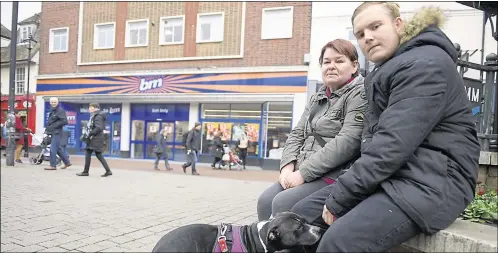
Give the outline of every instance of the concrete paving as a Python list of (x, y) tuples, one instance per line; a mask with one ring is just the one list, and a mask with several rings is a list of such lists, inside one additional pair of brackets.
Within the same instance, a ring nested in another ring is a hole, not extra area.
[[(271, 184), (271, 180), (261, 181), (244, 179), (245, 173), (267, 173), (263, 171), (243, 171), (239, 173), (226, 171), (216, 172), (233, 174), (243, 179), (231, 179), (212, 176), (192, 176), (179, 171), (171, 173), (151, 171), (149, 167), (145, 169), (122, 169), (115, 167), (113, 177), (101, 178), (104, 169), (92, 168), (89, 177), (78, 177), (74, 174), (83, 170), (81, 165), (75, 165), (65, 170), (43, 171), (44, 165), (32, 165), (26, 164), (7, 167), (3, 158), (1, 168), (1, 252), (150, 252), (158, 240), (167, 232), (176, 227), (193, 223), (219, 224), (221, 222), (230, 222), (236, 224), (248, 224), (257, 220), (256, 203), (258, 195)], [(94, 158), (93, 163), (97, 168), (98, 161)]]

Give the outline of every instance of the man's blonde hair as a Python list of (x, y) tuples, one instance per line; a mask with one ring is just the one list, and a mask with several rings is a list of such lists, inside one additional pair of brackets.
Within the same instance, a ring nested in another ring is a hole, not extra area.
[(353, 24), (355, 17), (361, 12), (371, 6), (376, 5), (381, 5), (388, 11), (392, 18), (393, 19), (400, 17), (400, 8), (399, 4), (392, 2), (376, 1), (378, 2), (365, 2), (358, 6), (353, 13), (351, 20), (352, 25)]

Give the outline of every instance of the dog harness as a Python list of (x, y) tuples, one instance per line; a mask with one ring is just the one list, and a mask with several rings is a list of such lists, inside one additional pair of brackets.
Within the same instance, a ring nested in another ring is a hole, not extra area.
[(242, 241), (241, 232), (241, 226), (233, 226), (229, 224), (222, 223), (218, 228), (218, 232), (215, 243), (213, 248), (213, 252), (216, 253), (237, 252), (242, 252), (246, 253), (247, 251), (243, 245)]

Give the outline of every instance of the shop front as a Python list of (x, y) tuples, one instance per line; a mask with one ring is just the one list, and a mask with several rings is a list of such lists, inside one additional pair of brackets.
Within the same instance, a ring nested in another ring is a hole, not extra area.
[(109, 148), (107, 154), (124, 158), (147, 159), (155, 158), (153, 151), (157, 136), (163, 128), (168, 130), (169, 160), (186, 161), (185, 149), (182, 144), (182, 135), (194, 126), (194, 122), (202, 122), (202, 138), (201, 161), (211, 160), (211, 151), (212, 133), (216, 128), (223, 133), (222, 139), (234, 149), (241, 133), (245, 131), (250, 139), (248, 151), (248, 165), (262, 166), (263, 160), (274, 160), (277, 165), (283, 148), (293, 125), (303, 112), (306, 101), (307, 73), (301, 70), (265, 72), (255, 72), (248, 68), (244, 72), (129, 75), (60, 78), (38, 77), (37, 82), (37, 94), (41, 103), (47, 107), (49, 98), (56, 95), (63, 105), (68, 105), (68, 117), (76, 115), (74, 126), (74, 148), (80, 153), (84, 147), (79, 141), (82, 126), (88, 119), (88, 114), (82, 111), (91, 102), (97, 102), (111, 110), (120, 110), (114, 114), (109, 113), (109, 122), (105, 129), (109, 132)]
[(189, 130), (189, 104), (131, 104), (131, 120), (130, 153), (132, 158), (145, 159), (150, 159), (156, 157), (152, 150), (157, 143), (157, 138), (163, 128), (168, 132), (168, 156), (170, 160), (185, 161), (185, 151), (182, 142), (182, 135)]
[[(70, 133), (67, 147), (70, 154), (84, 154), (85, 150), (86, 144), (80, 140), (81, 135), (90, 118), (90, 114), (88, 110), (88, 104), (81, 104), (65, 102), (60, 102), (60, 106), (65, 110), (68, 121), (66, 128)], [(101, 111), (105, 113), (107, 118), (104, 131), (105, 139), (104, 145), (105, 145), (103, 153), (106, 156), (120, 156), (121, 108), (121, 104), (101, 104)], [(49, 102), (45, 102), (45, 116), (44, 120), (45, 128), (50, 110), (50, 106)]]
[[(19, 95), (15, 97), (14, 109), (20, 112), (22, 122), (24, 126), (34, 130), (36, 129), (36, 113), (35, 96), (31, 95), (27, 100), (27, 97), (23, 95)], [(0, 118), (0, 122), (5, 123), (8, 114), (9, 108), (8, 101), (10, 96), (1, 96), (0, 111), (1, 109)], [(27, 135), (28, 142), (29, 146), (32, 146), (32, 140), (31, 136)], [(5, 146), (6, 144), (4, 139), (2, 137), (1, 142), (1, 146)]]

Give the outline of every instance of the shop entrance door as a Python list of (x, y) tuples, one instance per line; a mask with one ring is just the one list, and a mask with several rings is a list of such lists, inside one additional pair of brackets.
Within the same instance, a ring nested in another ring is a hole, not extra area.
[(174, 148), (175, 127), (175, 123), (171, 122), (146, 121), (145, 142), (145, 146), (144, 144), (145, 152), (145, 158), (156, 158), (156, 154), (153, 151), (154, 146), (157, 144), (157, 138), (163, 128), (168, 132), (167, 139), (168, 150), (167, 152), (169, 160), (174, 160)]

